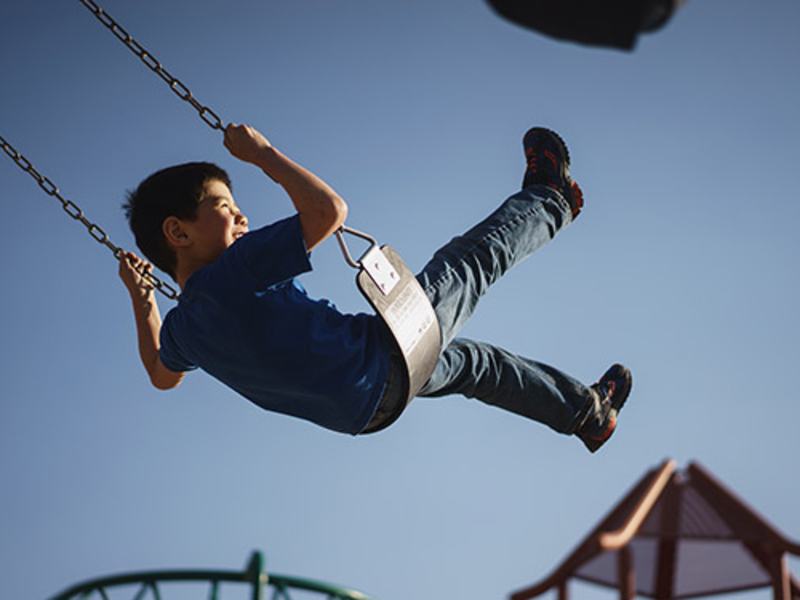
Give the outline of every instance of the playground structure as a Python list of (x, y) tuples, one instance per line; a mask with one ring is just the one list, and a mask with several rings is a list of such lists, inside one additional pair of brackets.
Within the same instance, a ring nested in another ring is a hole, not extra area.
[(572, 578), (618, 590), (620, 600), (631, 600), (638, 595), (659, 600), (672, 600), (771, 588), (775, 600), (800, 600), (800, 585), (788, 570), (787, 555), (800, 556), (800, 544), (788, 539), (697, 463), (690, 463), (685, 472), (677, 472), (674, 460), (667, 460), (660, 466), (649, 471), (552, 574), (538, 583), (511, 594), (511, 600), (529, 600), (553, 589), (557, 590), (558, 600), (568, 600), (568, 583)]
[[(300, 595), (303, 599), (338, 600), (369, 600), (370, 596), (358, 591), (308, 579), (266, 573), (262, 552), (255, 551), (244, 571), (202, 570), (151, 571), (121, 574), (89, 580), (73, 586), (54, 596), (49, 600), (89, 600), (96, 597), (105, 600), (112, 598), (128, 597), (134, 600), (161, 600), (169, 597), (162, 594), (163, 588), (178, 584), (207, 586), (208, 592), (205, 597), (209, 600), (222, 600), (221, 587), (238, 587), (236, 598), (243, 598), (242, 591), (243, 585), (250, 588), (249, 600), (292, 600)], [(193, 597), (204, 597), (193, 593)], [(123, 596), (127, 591), (131, 594)]]
[[(684, 472), (677, 471), (675, 461), (667, 460), (646, 473), (600, 523), (554, 571), (540, 582), (512, 593), (509, 600), (529, 600), (555, 589), (559, 600), (569, 600), (568, 585), (571, 580), (578, 580), (617, 590), (621, 600), (632, 600), (638, 596), (663, 600), (674, 600), (771, 588), (775, 600), (800, 600), (800, 584), (788, 570), (787, 555), (800, 556), (800, 544), (790, 540), (696, 462), (690, 463)], [(369, 596), (359, 591), (312, 580), (266, 573), (262, 553), (254, 552), (244, 571), (187, 570), (138, 572), (104, 577), (82, 582), (54, 596), (49, 600), (82, 600), (128, 598), (135, 600), (167, 600), (161, 589), (177, 584), (206, 585), (208, 600), (223, 600), (222, 586), (238, 586), (236, 598), (243, 598), (242, 586), (250, 587), (250, 600), (276, 600), (325, 598), (329, 600), (369, 600)]]

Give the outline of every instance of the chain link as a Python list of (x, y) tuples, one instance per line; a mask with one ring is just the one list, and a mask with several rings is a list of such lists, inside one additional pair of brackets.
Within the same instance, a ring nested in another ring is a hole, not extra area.
[[(168, 72), (154, 56), (148, 52), (123, 28), (93, 0), (80, 0), (113, 35), (127, 46), (150, 70), (158, 75), (181, 100), (185, 101), (195, 109), (202, 120), (213, 129), (224, 131), (224, 124), (218, 115), (210, 108), (201, 104), (192, 94), (186, 85)], [(69, 216), (83, 224), (89, 234), (94, 240), (108, 248), (118, 260), (122, 259), (124, 251), (113, 243), (103, 229), (98, 225), (89, 221), (79, 206), (63, 197), (54, 183), (35, 169), (29, 160), (23, 156), (0, 134), (0, 144), (5, 153), (24, 171), (28, 173), (45, 193), (57, 199), (61, 204), (62, 208)], [(143, 269), (138, 272), (157, 290), (168, 298), (176, 300), (180, 297), (178, 291), (168, 283)]]
[(189, 103), (198, 113), (201, 119), (214, 129), (224, 131), (224, 124), (218, 115), (208, 107), (200, 104), (192, 94), (188, 87), (166, 70), (157, 59), (132, 38), (128, 32), (123, 28), (93, 0), (80, 0), (83, 5), (90, 10), (101, 23), (107, 28), (137, 56), (150, 70), (160, 76), (180, 99)]
[[(0, 134), (0, 145), (5, 153), (24, 171), (30, 175), (45, 193), (57, 199), (66, 213), (74, 219), (83, 224), (92, 238), (109, 249), (117, 260), (122, 260), (125, 251), (113, 243), (103, 229), (98, 225), (90, 221), (84, 214), (81, 208), (71, 201), (64, 198), (59, 191), (56, 185), (49, 179), (38, 172), (29, 160), (19, 153), (4, 137)], [(166, 297), (176, 301), (180, 297), (176, 289), (169, 284), (146, 270), (142, 269), (138, 272), (156, 289)]]

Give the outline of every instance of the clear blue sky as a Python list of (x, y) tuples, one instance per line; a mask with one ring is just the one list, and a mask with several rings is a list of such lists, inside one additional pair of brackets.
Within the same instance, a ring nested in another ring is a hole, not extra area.
[[(1, 155), (0, 302), (0, 598), (39, 599), (89, 577), (129, 570), (178, 567), (241, 568), (253, 548), (264, 550), (270, 570), (354, 586), (384, 599), (497, 599), (547, 574), (642, 473), (665, 458), (699, 461), (793, 538), (800, 538), (798, 420), (800, 201), (796, 182), (800, 152), (799, 3), (794, 0), (692, 0), (664, 31), (644, 38), (632, 54), (553, 41), (498, 19), (480, 0), (303, 0), (299, 1), (105, 0), (101, 5), (226, 121), (251, 122), (288, 154), (329, 181), (350, 202), (350, 224), (398, 248), (412, 268), (419, 268), (439, 245), (484, 216), (520, 185), (523, 163), (520, 139), (527, 127), (539, 123), (560, 131), (571, 146), (574, 175), (586, 193), (586, 211), (560, 237), (496, 286), (464, 333), (556, 365), (591, 383), (615, 360), (630, 365), (635, 389), (612, 442), (597, 455), (537, 424), (461, 398), (415, 402), (395, 427), (373, 437), (353, 438), (261, 411), (201, 373), (173, 393), (151, 390), (138, 360), (129, 300), (116, 275), (116, 262), (20, 170)], [(0, 5), (0, 132), (125, 248), (134, 247), (120, 208), (126, 190), (160, 167), (197, 158), (217, 161), (231, 172), (237, 200), (255, 225), (291, 214), (285, 194), (261, 174), (227, 156), (220, 139), (76, 1), (41, 0)], [(315, 251), (315, 271), (304, 284), (349, 311), (366, 310), (334, 242)]]

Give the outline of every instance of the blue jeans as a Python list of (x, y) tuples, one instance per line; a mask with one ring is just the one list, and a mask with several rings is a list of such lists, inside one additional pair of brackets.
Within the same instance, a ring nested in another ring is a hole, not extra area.
[(440, 324), (443, 350), (432, 375), (418, 395), (428, 397), (460, 394), (538, 421), (561, 433), (570, 434), (574, 432), (594, 396), (593, 390), (553, 367), (516, 355), (487, 343), (456, 337), (475, 309), (480, 299), (494, 282), (516, 264), (550, 241), (572, 218), (568, 204), (559, 193), (548, 187), (536, 185), (525, 189), (507, 199), (494, 213), (463, 235), (455, 238), (438, 251), (417, 277), (433, 306)]

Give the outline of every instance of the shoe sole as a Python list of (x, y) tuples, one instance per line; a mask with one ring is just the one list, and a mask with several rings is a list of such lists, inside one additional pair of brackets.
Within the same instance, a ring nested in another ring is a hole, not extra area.
[(616, 429), (616, 420), (618, 415), (628, 398), (632, 387), (632, 375), (629, 369), (623, 365), (619, 364), (614, 364), (608, 370), (602, 379), (609, 379), (622, 380), (621, 384), (618, 389), (615, 385), (614, 396), (612, 403), (612, 409), (616, 414), (614, 415), (615, 423), (614, 427), (609, 435), (602, 440), (596, 439), (588, 439), (580, 438), (588, 450), (592, 453), (597, 452), (612, 436)]
[(622, 379), (622, 385), (614, 390), (614, 397), (612, 401), (612, 407), (619, 412), (623, 407), (629, 396), (632, 386), (632, 375), (629, 369), (623, 365), (619, 364), (614, 364), (609, 370), (619, 371), (619, 373), (615, 373), (607, 377), (617, 380)]
[(574, 219), (581, 212), (584, 203), (583, 194), (579, 187), (572, 178), (569, 171), (571, 164), (569, 149), (563, 138), (557, 133), (550, 129), (542, 127), (533, 127), (527, 131), (523, 137), (523, 147), (527, 159), (527, 149), (529, 145), (525, 142), (531, 134), (547, 135), (551, 137), (557, 144), (564, 166), (564, 172), (562, 175), (570, 185), (569, 188), (562, 191), (572, 208), (572, 215)]
[(530, 129), (529, 129), (523, 137), (523, 147), (527, 150), (527, 145), (525, 142), (529, 135), (535, 132), (536, 133), (548, 135), (554, 138), (558, 143), (562, 152), (563, 158), (566, 165), (568, 168), (570, 165), (570, 156), (568, 148), (562, 137), (554, 131), (543, 127), (535, 127)]

